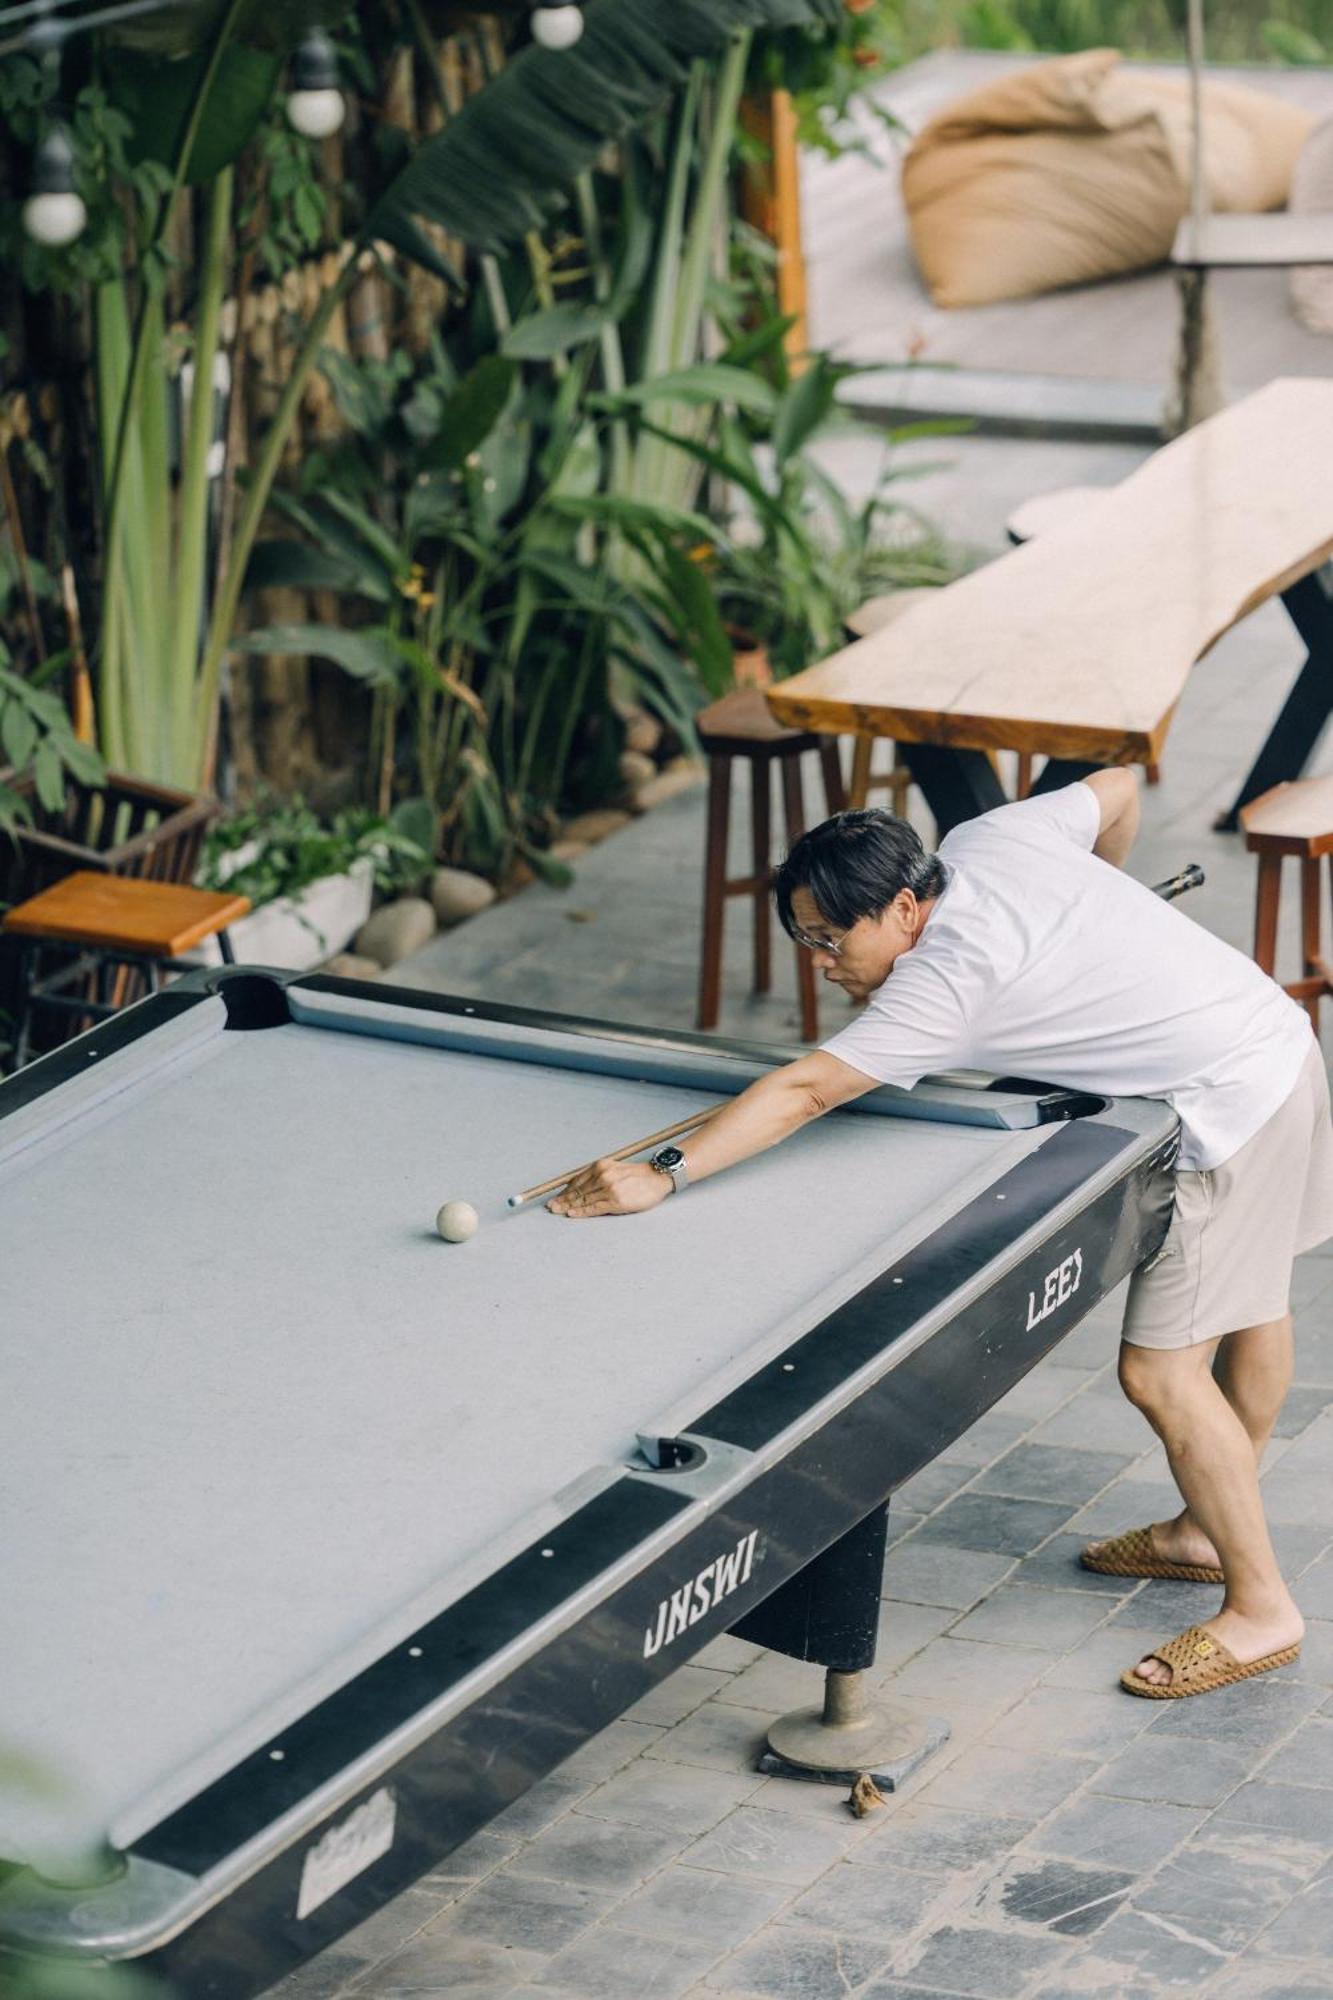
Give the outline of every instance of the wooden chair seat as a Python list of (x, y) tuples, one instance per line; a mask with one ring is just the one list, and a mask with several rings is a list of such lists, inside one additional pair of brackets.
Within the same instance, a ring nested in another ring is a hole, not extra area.
[(1275, 977), (1276, 953), (1283, 859), (1293, 856), (1301, 862), (1301, 922), (1303, 977), (1283, 985), (1286, 993), (1305, 1004), (1317, 1034), (1321, 998), (1333, 992), (1333, 970), (1323, 956), (1321, 930), (1321, 861), (1333, 853), (1333, 777), (1319, 777), (1280, 784), (1239, 809), (1247, 849), (1258, 857), (1254, 957), (1262, 969)]
[[(811, 750), (820, 758), (829, 813), (843, 809), (844, 793), (836, 739), (781, 725), (773, 718), (761, 688), (740, 688), (713, 703), (696, 717), (697, 734), (708, 759), (709, 785), (704, 881), (703, 934), (697, 1021), (701, 1030), (716, 1027), (720, 1010), (724, 911), (727, 898), (743, 894), (753, 903), (753, 991), (761, 994), (771, 989), (771, 773), (776, 763), (781, 775), (787, 845), (793, 846), (805, 829), (800, 759)], [(726, 874), (729, 838), (732, 766), (739, 758), (749, 762), (751, 781), (752, 866), (749, 875), (732, 878)], [(802, 1039), (814, 1040), (819, 1032), (813, 966), (808, 952), (796, 946)]]
[(74, 943), (161, 960), (177, 957), (246, 915), (251, 905), (245, 896), (201, 890), (187, 885), (77, 871), (15, 907), (3, 918), (6, 931), (40, 941)]

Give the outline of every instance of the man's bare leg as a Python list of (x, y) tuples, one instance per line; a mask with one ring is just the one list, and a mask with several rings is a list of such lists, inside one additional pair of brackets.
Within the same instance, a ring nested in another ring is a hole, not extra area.
[[(1264, 1517), (1253, 1437), (1211, 1373), (1209, 1346), (1182, 1350), (1155, 1350), (1124, 1344), (1121, 1349), (1120, 1380), (1128, 1399), (1143, 1412), (1164, 1443), (1173, 1477), (1185, 1500), (1187, 1513), (1216, 1551), (1226, 1580), (1221, 1610), (1205, 1622), (1206, 1628), (1244, 1664), (1299, 1642), (1305, 1624), (1278, 1570)], [(1169, 1681), (1171, 1669), (1149, 1656), (1137, 1670), (1146, 1680)], [(1270, 1392), (1277, 1373), (1269, 1376)]]
[[(1282, 1319), (1239, 1330), (1201, 1348), (1205, 1354), (1214, 1354), (1213, 1377), (1249, 1435), (1257, 1467), (1288, 1392), (1293, 1371), (1292, 1319), (1288, 1313)], [(1187, 1506), (1172, 1520), (1151, 1524), (1153, 1547), (1165, 1560), (1192, 1565), (1217, 1565), (1219, 1554)]]

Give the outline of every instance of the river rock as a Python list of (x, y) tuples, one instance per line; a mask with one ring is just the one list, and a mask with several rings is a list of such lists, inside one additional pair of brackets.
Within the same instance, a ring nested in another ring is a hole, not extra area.
[(384, 968), (378, 960), (352, 952), (344, 952), (333, 955), (319, 970), (334, 976), (360, 980), (371, 980), (379, 978)]
[(436, 919), (443, 928), (448, 928), (461, 922), (490, 906), (496, 899), (496, 892), (491, 883), (471, 872), (452, 867), (442, 867), (432, 876), (431, 901)]
[(565, 824), (562, 830), (562, 838), (576, 840), (586, 844), (596, 843), (629, 824), (630, 814), (609, 807), (589, 811), (579, 815)]
[(424, 946), (435, 933), (435, 917), (430, 903), (419, 897), (402, 897), (376, 909), (355, 937), (355, 953), (374, 959), (383, 969)]
[(701, 781), (702, 773), (697, 765), (682, 760), (678, 767), (664, 770), (637, 788), (634, 794), (634, 806), (637, 811), (645, 812), (694, 787)]

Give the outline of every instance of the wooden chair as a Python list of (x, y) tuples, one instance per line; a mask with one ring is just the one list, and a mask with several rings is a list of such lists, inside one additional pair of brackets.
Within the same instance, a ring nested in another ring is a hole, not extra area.
[[(31, 819), (17, 828), (12, 838), (0, 838), (0, 907), (17, 904), (79, 870), (186, 884), (193, 878), (205, 834), (221, 809), (213, 797), (161, 786), (127, 774), (111, 773), (100, 787), (69, 778), (57, 809), (45, 808), (36, 795), (31, 774), (6, 779), (26, 800)], [(14, 1019), (22, 1002), (16, 939), (0, 953), (0, 1020)], [(144, 991), (143, 977), (127, 965), (118, 971), (115, 998), (123, 1005)], [(44, 1040), (51, 1044), (78, 1027), (72, 1016), (61, 1022), (52, 1009), (44, 1028)]]
[[(697, 1021), (701, 1030), (716, 1027), (720, 1006), (725, 900), (731, 896), (749, 896), (753, 904), (753, 990), (758, 994), (771, 990), (771, 772), (776, 763), (781, 773), (787, 846), (794, 845), (806, 828), (800, 760), (808, 750), (819, 754), (829, 814), (842, 810), (844, 794), (836, 740), (780, 726), (769, 713), (762, 689), (738, 689), (706, 708), (697, 718), (698, 736), (708, 758), (709, 782), (703, 916), (703, 942)], [(750, 764), (751, 785), (752, 869), (747, 876), (730, 878), (726, 875), (733, 763), (739, 759)], [(802, 1040), (813, 1041), (818, 1033), (814, 971), (809, 952), (796, 946)]]
[(1333, 853), (1333, 776), (1298, 780), (1281, 784), (1239, 809), (1247, 850), (1258, 855), (1254, 956), (1261, 969), (1275, 975), (1282, 863), (1286, 856), (1298, 857), (1301, 865), (1301, 920), (1303, 977), (1285, 985), (1284, 990), (1305, 1005), (1318, 1034), (1320, 999), (1333, 991), (1333, 970), (1322, 954), (1320, 897), (1322, 859)]
[[(162, 969), (207, 938), (216, 934), (224, 964), (234, 961), (227, 927), (250, 910), (245, 896), (202, 890), (187, 886), (79, 870), (11, 909), (2, 920), (5, 934), (18, 942), (20, 957), (20, 997), (13, 1048), (16, 1069), (27, 1061), (34, 1015), (41, 1009), (55, 1010), (67, 1019), (105, 1019), (123, 1004), (124, 986), (115, 976), (125, 966), (142, 972), (151, 992), (159, 988)], [(45, 958), (56, 961), (48, 970), (41, 969)]]
[[(1084, 512), (1104, 497), (1108, 489), (1082, 485), (1060, 489), (1036, 496), (1018, 506), (1006, 524), (1006, 535), (1013, 546), (1020, 546), (1068, 520), (1073, 513)], [(1021, 751), (1018, 755), (1018, 777), (1016, 797), (1022, 800), (1030, 794), (1032, 779), (1032, 753)], [(1144, 767), (1148, 784), (1156, 786), (1160, 781), (1160, 765), (1150, 761)]]

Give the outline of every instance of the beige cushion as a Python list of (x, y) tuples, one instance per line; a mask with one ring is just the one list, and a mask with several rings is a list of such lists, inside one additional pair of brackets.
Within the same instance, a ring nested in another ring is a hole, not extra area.
[[(1187, 85), (1182, 79), (1146, 77), (1125, 66), (1115, 50), (1101, 48), (1036, 64), (982, 87), (937, 115), (919, 134), (903, 162), (903, 189), (914, 249), (932, 299), (945, 307), (1020, 297), (1148, 266), (1165, 258), (1188, 201), (1190, 114)], [(1251, 211), (1280, 205), (1312, 117), (1278, 100), (1235, 84), (1204, 85), (1205, 176), (1209, 208)]]
[[(1329, 243), (1333, 246), (1333, 118), (1326, 118), (1314, 127), (1302, 149), (1293, 173), (1289, 204), (1294, 211), (1328, 214)], [(1295, 267), (1290, 276), (1290, 294), (1293, 311), (1304, 326), (1316, 333), (1333, 334), (1333, 265)]]

